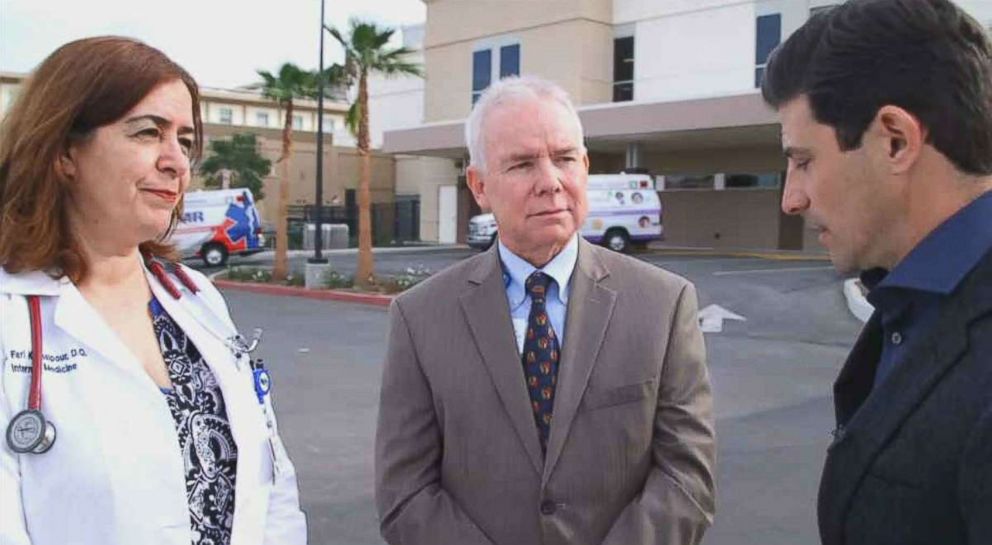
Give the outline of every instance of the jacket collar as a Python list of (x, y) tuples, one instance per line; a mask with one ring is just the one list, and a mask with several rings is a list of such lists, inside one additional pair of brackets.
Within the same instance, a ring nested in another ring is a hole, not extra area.
[(54, 296), (59, 294), (64, 284), (70, 283), (69, 278), (62, 276), (57, 279), (42, 271), (28, 271), (17, 273), (11, 273), (0, 267), (0, 293), (4, 294)]
[(864, 474), (905, 420), (962, 358), (968, 347), (968, 331), (971, 323), (992, 313), (992, 253), (988, 253), (940, 309), (940, 316), (923, 345), (893, 369), (888, 377), (874, 390), (871, 386), (880, 351), (881, 338), (878, 312), (872, 317), (851, 353), (834, 387), (835, 401), (839, 427), (828, 453), (820, 488), (819, 515), (821, 532), (824, 543), (841, 543), (844, 520), (852, 498)]

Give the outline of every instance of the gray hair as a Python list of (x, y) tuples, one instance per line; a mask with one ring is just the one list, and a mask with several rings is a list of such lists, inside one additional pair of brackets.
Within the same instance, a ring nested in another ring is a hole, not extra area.
[(484, 124), (489, 114), (497, 107), (512, 102), (524, 99), (550, 99), (559, 102), (575, 119), (579, 132), (578, 137), (581, 146), (583, 139), (583, 129), (577, 112), (567, 92), (557, 84), (542, 78), (527, 75), (520, 77), (510, 77), (502, 79), (492, 85), (482, 94), (465, 123), (465, 140), (469, 151), (470, 165), (482, 170), (486, 168), (485, 157)]

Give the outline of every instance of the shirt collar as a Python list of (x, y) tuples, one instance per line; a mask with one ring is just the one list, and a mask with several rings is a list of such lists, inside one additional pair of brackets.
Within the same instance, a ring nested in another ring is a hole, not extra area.
[[(517, 307), (524, 302), (526, 295), (524, 284), (526, 280), (537, 268), (505, 247), (502, 242), (498, 241), (498, 250), (503, 270), (503, 277), (511, 310)], [(567, 305), (571, 278), (578, 258), (578, 235), (573, 235), (571, 239), (561, 251), (548, 263), (540, 269), (554, 279), (557, 286), (557, 296), (562, 305)]]
[(966, 276), (992, 248), (992, 192), (987, 192), (976, 199), (940, 225), (929, 234), (888, 274), (878, 284), (879, 288), (901, 288), (945, 295), (952, 293)]

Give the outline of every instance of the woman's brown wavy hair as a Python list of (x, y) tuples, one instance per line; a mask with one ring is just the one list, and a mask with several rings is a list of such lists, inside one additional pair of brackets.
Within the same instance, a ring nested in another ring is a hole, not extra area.
[[(160, 84), (180, 80), (188, 89), (192, 99), (195, 140), (191, 161), (198, 159), (202, 151), (202, 125), (197, 84), (185, 70), (158, 50), (134, 39), (110, 36), (81, 39), (65, 44), (44, 60), (22, 85), (17, 99), (0, 125), (0, 265), (10, 272), (41, 270), (57, 277), (64, 275), (77, 284), (86, 277), (88, 266), (70, 229), (67, 216), (68, 182), (56, 170), (57, 160), (73, 143), (84, 139), (96, 129), (119, 120)], [(177, 256), (173, 246), (164, 242), (182, 217), (181, 199), (173, 213), (169, 228), (157, 240), (145, 241), (138, 246), (142, 254), (174, 260)]]

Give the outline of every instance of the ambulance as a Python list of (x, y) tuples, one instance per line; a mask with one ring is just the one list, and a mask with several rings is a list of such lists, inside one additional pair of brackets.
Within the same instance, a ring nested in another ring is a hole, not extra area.
[(247, 188), (187, 192), (184, 198), (184, 212), (183, 217), (170, 239), (184, 257), (199, 256), (206, 265), (211, 267), (224, 266), (231, 255), (248, 255), (265, 250), (265, 240), (262, 234), (261, 221), (251, 193)]
[[(589, 207), (587, 218), (581, 229), (581, 235), (590, 242), (602, 245), (619, 252), (627, 252), (635, 245), (644, 245), (653, 240), (659, 240), (663, 238), (662, 209), (652, 176), (645, 174), (621, 174), (589, 175), (587, 187), (587, 196)], [(469, 222), (468, 245), (479, 250), (488, 248), (497, 238), (497, 224), (492, 213), (474, 216)]]

